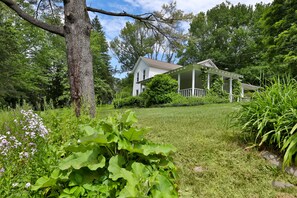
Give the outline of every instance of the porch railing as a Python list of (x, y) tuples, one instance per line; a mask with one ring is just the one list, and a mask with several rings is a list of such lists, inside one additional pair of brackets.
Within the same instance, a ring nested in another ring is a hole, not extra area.
[(205, 90), (203, 89), (198, 88), (194, 88), (194, 95), (192, 95), (192, 88), (187, 88), (189, 89), (183, 89), (179, 90), (179, 94), (180, 94), (185, 97), (189, 97), (194, 96), (198, 97), (205, 96), (206, 94)]

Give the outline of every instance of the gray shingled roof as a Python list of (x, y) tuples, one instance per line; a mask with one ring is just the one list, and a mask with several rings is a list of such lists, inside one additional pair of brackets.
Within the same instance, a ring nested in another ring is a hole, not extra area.
[(145, 57), (141, 57), (142, 60), (151, 67), (157, 68), (160, 69), (164, 69), (170, 71), (168, 70), (172, 70), (182, 67), (182, 66), (174, 64), (169, 63), (156, 60), (150, 59)]

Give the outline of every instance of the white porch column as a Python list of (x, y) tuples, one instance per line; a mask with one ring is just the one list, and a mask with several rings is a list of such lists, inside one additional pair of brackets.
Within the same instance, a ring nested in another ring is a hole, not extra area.
[(180, 72), (178, 75), (178, 94), (180, 91)]
[(233, 80), (230, 76), (230, 78), (229, 81), (230, 79), (229, 84), (229, 88), (230, 86), (229, 91), (229, 99), (231, 103), (233, 101), (232, 94), (232, 80)]
[(210, 75), (211, 74), (207, 73), (207, 88), (209, 91), (210, 87)]
[(244, 96), (244, 89), (245, 88), (241, 87), (241, 98), (245, 97)]
[(195, 84), (195, 70), (193, 67), (192, 74), (192, 96), (194, 96)]

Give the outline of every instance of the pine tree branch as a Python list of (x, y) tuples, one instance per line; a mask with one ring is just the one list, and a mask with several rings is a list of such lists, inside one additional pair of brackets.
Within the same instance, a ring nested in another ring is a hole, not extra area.
[(87, 10), (92, 12), (96, 12), (102, 14), (111, 16), (128, 17), (141, 21), (154, 21), (153, 17), (153, 13), (147, 13), (138, 15), (130, 14), (124, 11), (122, 12), (112, 12), (100, 9), (89, 7), (87, 7)]
[(58, 35), (63, 36), (64, 36), (64, 30), (62, 26), (56, 26), (48, 24), (36, 19), (22, 10), (17, 3), (13, 0), (0, 0), (0, 2), (2, 2), (7, 5), (10, 9), (14, 10), (20, 17), (32, 24), (45, 30)]

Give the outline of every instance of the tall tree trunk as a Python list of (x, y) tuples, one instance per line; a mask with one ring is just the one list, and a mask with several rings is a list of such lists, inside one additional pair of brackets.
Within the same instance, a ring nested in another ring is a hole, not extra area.
[(90, 43), (91, 25), (88, 13), (86, 7), (86, 0), (64, 0), (65, 24), (64, 28), (65, 30), (65, 36), (67, 51), (67, 56), (69, 77), (70, 83), (71, 93), (71, 97), (74, 103), (75, 107), (76, 116), (80, 116), (81, 110), (85, 108), (89, 110), (90, 115), (94, 117), (96, 112), (95, 105), (95, 99), (94, 88), (93, 75), (92, 56), (91, 54)]

